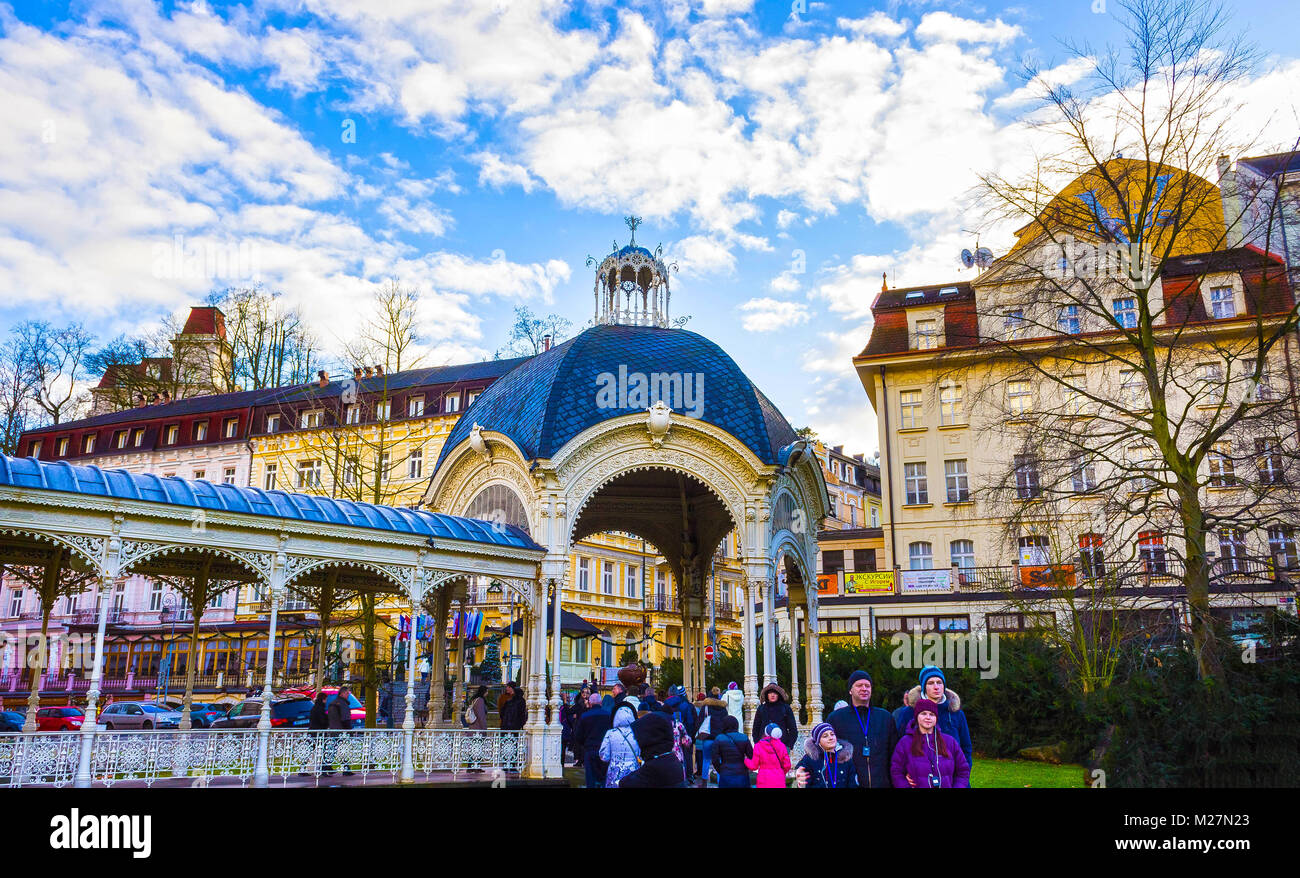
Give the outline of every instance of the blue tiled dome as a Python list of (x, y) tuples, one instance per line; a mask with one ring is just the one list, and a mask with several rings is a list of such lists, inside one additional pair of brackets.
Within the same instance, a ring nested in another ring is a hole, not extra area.
[[(697, 334), (686, 330), (624, 325), (597, 325), (566, 342), (525, 362), (487, 388), (462, 415), (444, 445), (439, 462), (468, 436), (474, 424), (510, 437), (528, 459), (550, 459), (568, 440), (603, 420), (642, 411), (649, 406), (604, 407), (598, 401), (602, 373), (617, 377), (622, 366), (627, 374), (675, 373), (704, 376), (700, 419), (721, 428), (739, 439), (765, 463), (776, 464), (778, 450), (797, 438), (789, 423), (719, 346)], [(679, 415), (686, 407), (683, 399), (666, 400)]]

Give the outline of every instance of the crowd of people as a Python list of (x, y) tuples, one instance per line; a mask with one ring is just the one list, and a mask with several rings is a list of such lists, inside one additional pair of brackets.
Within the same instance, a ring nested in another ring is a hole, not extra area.
[(973, 761), (970, 733), (958, 694), (947, 687), (945, 675), (939, 667), (926, 666), (895, 712), (872, 706), (872, 676), (863, 669), (850, 674), (846, 700), (838, 702), (824, 721), (814, 725), (799, 754), (789, 752), (800, 732), (787, 693), (775, 683), (763, 687), (750, 731), (742, 731), (744, 695), (735, 682), (691, 698), (681, 685), (659, 693), (644, 684), (631, 693), (619, 682), (604, 696), (585, 684), (562, 711), (565, 753), (584, 769), (586, 787), (853, 788), (967, 788)]

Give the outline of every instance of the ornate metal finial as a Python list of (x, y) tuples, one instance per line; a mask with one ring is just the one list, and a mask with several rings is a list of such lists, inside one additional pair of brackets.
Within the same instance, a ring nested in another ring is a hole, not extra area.
[(635, 247), (635, 229), (644, 222), (640, 216), (629, 215), (624, 218), (625, 223), (630, 229), (632, 234), (631, 239), (631, 245)]

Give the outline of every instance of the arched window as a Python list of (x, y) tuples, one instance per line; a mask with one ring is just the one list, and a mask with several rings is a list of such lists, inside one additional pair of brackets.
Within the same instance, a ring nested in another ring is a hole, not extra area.
[(932, 544), (923, 540), (909, 544), (909, 567), (913, 570), (926, 570), (933, 569), (933, 559)]
[(793, 522), (794, 502), (792, 497), (788, 493), (781, 495), (776, 504), (773, 513), (773, 531), (786, 530), (793, 532)]
[(525, 533), (529, 532), (529, 524), (523, 503), (511, 488), (502, 484), (495, 484), (483, 489), (471, 502), (465, 513), (465, 517), (501, 524), (513, 525), (522, 529)]

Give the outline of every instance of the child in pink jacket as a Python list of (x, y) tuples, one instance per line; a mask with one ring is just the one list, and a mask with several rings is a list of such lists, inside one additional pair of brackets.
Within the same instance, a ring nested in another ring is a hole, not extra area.
[(764, 737), (753, 748), (754, 757), (745, 759), (746, 768), (757, 771), (756, 788), (786, 788), (786, 775), (791, 767), (787, 746), (780, 740), (782, 733), (780, 726), (775, 723), (769, 723), (765, 728)]

